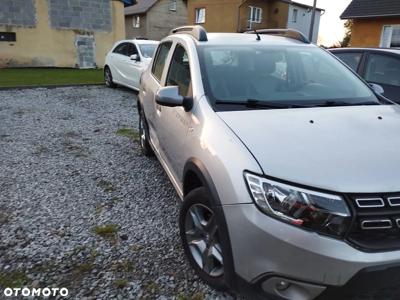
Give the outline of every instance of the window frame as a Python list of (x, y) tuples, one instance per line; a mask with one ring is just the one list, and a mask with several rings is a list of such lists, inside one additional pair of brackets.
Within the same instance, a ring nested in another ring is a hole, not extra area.
[(175, 44), (170, 58), (169, 61), (168, 69), (165, 77), (164, 84), (165, 86), (169, 86), (167, 84), (171, 69), (174, 56), (176, 52), (178, 47), (182, 47), (186, 53), (188, 58), (189, 69), (190, 79), (190, 84), (188, 88), (188, 92), (187, 95), (180, 95), (183, 96), (191, 97), (193, 96), (192, 79), (193, 78), (192, 74), (192, 70), (190, 66), (190, 61), (189, 52), (186, 47), (182, 44), (178, 42), (178, 43)]
[[(205, 24), (206, 20), (206, 8), (204, 7), (197, 7), (199, 8), (195, 8), (195, 24)], [(204, 19), (201, 23), (201, 21), (199, 21), (199, 16), (200, 16), (199, 12), (203, 10), (204, 12)]]
[[(248, 21), (250, 25), (253, 23), (261, 24), (262, 22), (262, 17), (263, 11), (261, 7), (253, 6), (248, 6), (250, 10), (250, 12), (249, 16)], [(259, 12), (258, 19), (257, 18), (257, 11)]]
[(298, 19), (298, 9), (296, 8), (294, 8), (292, 12), (292, 23), (297, 23)]
[[(161, 84), (165, 70), (166, 66), (169, 61), (168, 59), (171, 53), (171, 49), (173, 48), (173, 41), (169, 40), (168, 40), (159, 44), (155, 53), (154, 56), (151, 68), (151, 74), (156, 81)], [(158, 59), (161, 49), (165, 44), (169, 44), (169, 49), (166, 57), (165, 60), (162, 72), (160, 78), (158, 78), (154, 72)]]
[(169, 7), (169, 11), (176, 12), (177, 10), (177, 0), (170, 0)]
[[(380, 39), (380, 47), (385, 48), (397, 48), (399, 47), (390, 46), (392, 45), (393, 37), (393, 32), (395, 29), (400, 31), (400, 24), (390, 24), (386, 25), (383, 25)], [(391, 29), (390, 33), (390, 37), (388, 39), (388, 44), (384, 42), (386, 30), (387, 28)], [(400, 45), (400, 40), (399, 43)]]
[(140, 15), (134, 15), (132, 19), (132, 27), (136, 29), (141, 28), (141, 20)]

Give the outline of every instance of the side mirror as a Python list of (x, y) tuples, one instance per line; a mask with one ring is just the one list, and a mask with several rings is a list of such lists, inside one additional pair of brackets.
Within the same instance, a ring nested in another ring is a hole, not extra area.
[(130, 60), (136, 61), (140, 61), (140, 56), (139, 58), (138, 54), (134, 54), (130, 56)]
[(384, 88), (381, 85), (373, 83), (370, 83), (371, 88), (375, 91), (374, 92), (380, 95), (383, 95), (385, 91), (384, 92)]
[(193, 99), (190, 97), (184, 97), (180, 95), (179, 94), (179, 87), (177, 86), (166, 86), (168, 87), (163, 87), (158, 90), (155, 97), (156, 103), (162, 106), (173, 107), (181, 106), (186, 110), (184, 111), (189, 111), (192, 109), (193, 105)]

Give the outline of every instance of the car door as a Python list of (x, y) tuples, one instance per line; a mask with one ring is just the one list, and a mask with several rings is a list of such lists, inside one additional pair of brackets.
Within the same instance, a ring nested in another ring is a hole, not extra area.
[(378, 84), (382, 86), (384, 90), (384, 96), (396, 102), (400, 103), (400, 57), (393, 55), (382, 53), (371, 52), (368, 55), (363, 76), (367, 82)]
[(117, 83), (121, 83), (123, 80), (123, 76), (122, 78), (120, 67), (121, 69), (121, 61), (123, 60), (126, 47), (127, 47), (127, 43), (124, 42), (119, 44), (115, 47), (110, 55), (110, 59), (109, 66), (111, 69), (113, 80)]
[(340, 51), (332, 53), (336, 56), (347, 65), (356, 72), (358, 72), (360, 67), (360, 64), (362, 60), (363, 56), (363, 52), (359, 51), (352, 51), (346, 52), (342, 51), (338, 52)]
[[(140, 76), (144, 68), (143, 67), (143, 63), (140, 59), (140, 57), (139, 53), (135, 44), (131, 43), (130, 42), (127, 46), (126, 51), (126, 58), (122, 67), (123, 71), (124, 80), (128, 86), (134, 88), (134, 89), (138, 89), (140, 88), (139, 79), (140, 81)], [(132, 60), (131, 57), (133, 55), (137, 55), (138, 59), (136, 60)]]
[(120, 44), (114, 49), (112, 57), (112, 64), (114, 68), (112, 70), (113, 77), (115, 81), (116, 82), (120, 84), (126, 85), (126, 81), (124, 73), (125, 73), (125, 70), (124, 70), (126, 62), (128, 58), (127, 53), (128, 55), (128, 49), (129, 43), (125, 42)]
[(163, 108), (155, 102), (155, 96), (158, 90), (161, 86), (161, 82), (165, 81), (166, 65), (167, 60), (170, 55), (170, 50), (172, 46), (172, 41), (165, 41), (158, 46), (155, 56), (153, 60), (151, 68), (146, 72), (145, 77), (142, 81), (141, 90), (140, 92), (143, 99), (142, 103), (146, 118), (149, 128), (150, 139), (152, 143), (155, 148), (156, 152), (160, 153), (160, 149), (158, 137), (159, 133), (159, 129), (157, 126), (157, 122), (158, 116)]
[[(184, 108), (180, 106), (176, 107), (161, 107), (157, 116), (160, 144), (163, 151), (166, 162), (168, 165), (175, 178), (180, 178), (184, 167), (184, 161), (182, 160), (187, 134), (192, 121), (191, 112), (186, 112)], [(182, 44), (177, 43), (170, 59), (165, 81), (165, 86), (178, 86), (180, 95), (186, 97), (192, 97), (191, 73), (190, 69), (188, 53)]]

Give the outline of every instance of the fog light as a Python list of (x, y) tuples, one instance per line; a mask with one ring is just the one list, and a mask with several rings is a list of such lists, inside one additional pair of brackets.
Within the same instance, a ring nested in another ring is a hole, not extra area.
[(289, 288), (290, 284), (291, 283), (281, 280), (283, 281), (278, 282), (276, 285), (276, 289), (279, 291), (283, 291)]

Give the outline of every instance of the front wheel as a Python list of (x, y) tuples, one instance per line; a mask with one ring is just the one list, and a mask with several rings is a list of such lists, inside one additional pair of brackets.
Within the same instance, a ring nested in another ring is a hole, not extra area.
[(181, 237), (184, 251), (191, 265), (199, 277), (209, 285), (219, 290), (227, 291), (227, 286), (225, 278), (225, 262), (222, 249), (228, 245), (223, 245), (223, 241), (220, 237), (221, 232), (219, 228), (217, 216), (209, 200), (213, 196), (203, 187), (193, 189), (185, 198), (181, 208), (179, 224)]

